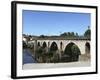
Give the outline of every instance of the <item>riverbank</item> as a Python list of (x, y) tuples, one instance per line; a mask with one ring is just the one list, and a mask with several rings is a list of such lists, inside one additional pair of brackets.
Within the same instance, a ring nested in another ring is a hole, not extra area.
[(77, 61), (79, 62), (75, 62), (63, 63), (35, 63), (31, 64), (33, 63), (25, 64), (23, 66), (24, 71), (26, 69), (39, 69), (52, 68), (59, 68), (72, 67), (87, 67), (91, 65), (90, 62), (91, 61)]

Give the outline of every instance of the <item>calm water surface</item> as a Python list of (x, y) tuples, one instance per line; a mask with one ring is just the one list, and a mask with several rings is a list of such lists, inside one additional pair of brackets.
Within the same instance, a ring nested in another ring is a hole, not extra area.
[(32, 63), (37, 63), (35, 59), (34, 60), (34, 56), (32, 56), (32, 54), (28, 49), (24, 49), (23, 52), (23, 64)]

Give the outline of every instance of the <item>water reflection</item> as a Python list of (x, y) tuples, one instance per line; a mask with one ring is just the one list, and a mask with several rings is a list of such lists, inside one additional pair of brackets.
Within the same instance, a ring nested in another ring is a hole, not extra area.
[(23, 52), (23, 64), (32, 63), (36, 63), (37, 61), (33, 58), (35, 57), (31, 55), (33, 54), (27, 49), (24, 49)]

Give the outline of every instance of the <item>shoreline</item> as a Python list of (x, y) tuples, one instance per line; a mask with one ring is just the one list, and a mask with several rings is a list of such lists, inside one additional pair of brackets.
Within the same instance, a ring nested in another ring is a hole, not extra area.
[(91, 66), (90, 61), (77, 61), (79, 62), (75, 62), (63, 63), (34, 63), (24, 64), (22, 67), (23, 70), (34, 69), (44, 69), (57, 68), (67, 68), (65, 67), (69, 68), (73, 67), (71, 68), (76, 67), (87, 67)]

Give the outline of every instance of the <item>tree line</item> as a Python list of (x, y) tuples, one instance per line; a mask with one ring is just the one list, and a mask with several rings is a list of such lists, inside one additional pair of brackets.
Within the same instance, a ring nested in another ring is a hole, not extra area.
[(77, 33), (73, 32), (64, 32), (57, 36), (56, 35), (54, 36), (55, 35), (51, 36), (43, 35), (43, 34), (39, 36), (35, 36), (29, 35), (26, 36), (24, 33), (23, 36), (25, 36), (28, 41), (33, 37), (36, 38), (48, 38), (59, 37), (72, 38), (85, 38), (90, 39), (91, 37), (90, 38), (91, 34), (91, 31), (88, 25), (88, 28), (84, 33), (83, 35), (80, 35), (76, 32)]

